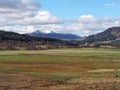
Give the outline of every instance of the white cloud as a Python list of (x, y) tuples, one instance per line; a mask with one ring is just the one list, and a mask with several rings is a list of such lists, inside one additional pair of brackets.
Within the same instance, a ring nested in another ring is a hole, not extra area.
[[(85, 35), (87, 35), (97, 33), (106, 29), (113, 26), (120, 26), (120, 18), (112, 18), (108, 17), (98, 18), (93, 17), (95, 16), (89, 15), (84, 15), (79, 17), (78, 19), (74, 20), (74, 22), (71, 22), (68, 24), (67, 25), (55, 23), (58, 22), (61, 22), (61, 18), (60, 21), (58, 20), (60, 19), (50, 14), (49, 12), (45, 11), (41, 11), (41, 12), (39, 11), (36, 15), (31, 17), (31, 19), (29, 16), (28, 22), (25, 16), (25, 18), (21, 20), (17, 19), (14, 20), (10, 23), (15, 23), (19, 25), (12, 25), (6, 26), (2, 26), (0, 29), (8, 30), (12, 30), (16, 32), (23, 33), (27, 33), (32, 32), (36, 30), (40, 30), (40, 31), (48, 33), (49, 32), (54, 31), (52, 32), (65, 33), (72, 33), (84, 36)], [(4, 20), (5, 19), (1, 18), (1, 22), (4, 22)], [(51, 19), (53, 20), (50, 20)]]
[(50, 12), (46, 11), (41, 11), (40, 9), (40, 5), (38, 5), (35, 1), (37, 0), (0, 0), (0, 18), (1, 16), (2, 20), (0, 20), (0, 25), (2, 26), (17, 25), (33, 25), (48, 24), (55, 24), (62, 23), (63, 21), (63, 20), (51, 14)]
[[(23, 11), (21, 12), (28, 10), (36, 10), (41, 7), (40, 6), (40, 5), (35, 2), (37, 0), (0, 0), (0, 12), (5, 13), (13, 12), (20, 11), (18, 12)], [(9, 10), (9, 11), (8, 12), (8, 10)]]
[(80, 33), (82, 34), (80, 35), (84, 34), (82, 35), (87, 35), (92, 34), (97, 32), (102, 31), (110, 27), (115, 26), (120, 26), (120, 18), (112, 18), (106, 17), (100, 18), (96, 18), (91, 15), (82, 15), (84, 16), (79, 17), (76, 21), (71, 24), (67, 26), (67, 30), (69, 30)]
[(33, 32), (36, 28), (33, 26), (21, 26), (17, 25), (19, 26), (14, 25), (16, 26), (10, 25), (12, 26), (6, 26), (0, 27), (0, 31), (1, 30), (14, 31), (14, 32), (22, 34), (27, 33)]
[(34, 25), (49, 24), (56, 24), (63, 23), (63, 20), (54, 16), (50, 13), (47, 11), (39, 11), (35, 13), (30, 12), (24, 13), (23, 13), (19, 15), (19, 13), (16, 13), (6, 14), (3, 16), (1, 16), (2, 20), (0, 21), (0, 25), (5, 25), (3, 26), (10, 25), (19, 25), (17, 24), (24, 25)]
[(96, 17), (95, 19), (92, 15), (84, 15), (80, 16), (77, 20), (78, 22), (87, 23), (94, 23), (96, 21)]
[(62, 23), (63, 21), (63, 20), (56, 17), (51, 14), (50, 12), (46, 11), (41, 11), (37, 12), (37, 14), (35, 16), (31, 17), (27, 17), (22, 21), (25, 22), (27, 24), (53, 24)]

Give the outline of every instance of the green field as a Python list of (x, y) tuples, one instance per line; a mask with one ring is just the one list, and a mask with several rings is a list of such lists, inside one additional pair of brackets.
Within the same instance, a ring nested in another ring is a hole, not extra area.
[[(114, 78), (118, 77), (119, 80), (120, 66), (120, 50), (118, 49), (93, 49), (89, 48), (83, 49), (77, 48), (75, 49), (54, 49), (50, 50), (32, 51), (0, 51), (0, 74), (9, 75), (15, 74), (19, 75), (24, 75), (29, 77), (38, 78), (48, 78), (54, 80), (73, 80), (73, 81), (77, 79), (85, 79), (90, 78), (97, 79), (110, 78)], [(65, 90), (63, 89), (57, 89), (60, 90)]]

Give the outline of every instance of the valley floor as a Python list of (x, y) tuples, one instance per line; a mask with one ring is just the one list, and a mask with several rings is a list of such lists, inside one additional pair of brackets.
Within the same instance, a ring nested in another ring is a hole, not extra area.
[(75, 49), (54, 49), (50, 50), (32, 51), (0, 51), (0, 89), (3, 90), (119, 90), (120, 88), (120, 50), (118, 49), (94, 49), (90, 48), (82, 49), (77, 48)]

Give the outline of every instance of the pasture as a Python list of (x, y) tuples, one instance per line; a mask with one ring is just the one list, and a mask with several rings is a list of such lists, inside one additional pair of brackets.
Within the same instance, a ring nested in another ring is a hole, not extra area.
[[(0, 83), (0, 88), (6, 89), (7, 87), (10, 90), (22, 88), (24, 90), (75, 90), (98, 90), (96, 89), (103, 90), (119, 90), (120, 88), (119, 86), (120, 82), (120, 50), (118, 49), (99, 49), (86, 48), (81, 49), (79, 48), (71, 49), (73, 48), (69, 49), (53, 49), (49, 50), (33, 51), (0, 51), (0, 79), (1, 81), (5, 81), (4, 83)], [(25, 84), (21, 84), (18, 82), (23, 80), (27, 82), (22, 82)], [(11, 80), (13, 84), (6, 82), (10, 80)], [(17, 82), (18, 87), (14, 87), (14, 84), (15, 86)], [(16, 81), (17, 80), (13, 80), (17, 78), (15, 77), (20, 78)], [(100, 88), (98, 85), (101, 83), (101, 84)], [(5, 79), (7, 77), (8, 79)], [(3, 84), (5, 83), (6, 85)], [(31, 85), (32, 82), (32, 87)], [(22, 86), (25, 85), (27, 86)]]

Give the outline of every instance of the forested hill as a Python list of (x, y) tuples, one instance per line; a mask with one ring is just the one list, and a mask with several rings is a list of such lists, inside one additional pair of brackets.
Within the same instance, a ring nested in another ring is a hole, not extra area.
[[(14, 49), (37, 49), (50, 48), (50, 46), (55, 46), (53, 47), (63, 45), (65, 44), (65, 42), (57, 39), (45, 38), (38, 37), (34, 37), (22, 34), (20, 34), (12, 32), (8, 32), (1, 30), (0, 31), (0, 49), (2, 50), (6, 50), (11, 49), (9, 50)], [(46, 46), (48, 47), (45, 47)]]
[(99, 33), (95, 35), (91, 35), (85, 38), (84, 41), (86, 43), (91, 43), (100, 42), (107, 41), (120, 40), (120, 27), (111, 27), (113, 28), (109, 28), (103, 32)]
[(48, 38), (34, 37), (23, 34), (13, 33), (15, 32), (11, 32), (1, 31), (0, 29), (0, 41), (10, 40), (17, 41), (25, 42), (38, 41), (49, 41), (47, 42), (54, 41), (60, 41), (60, 40)]

